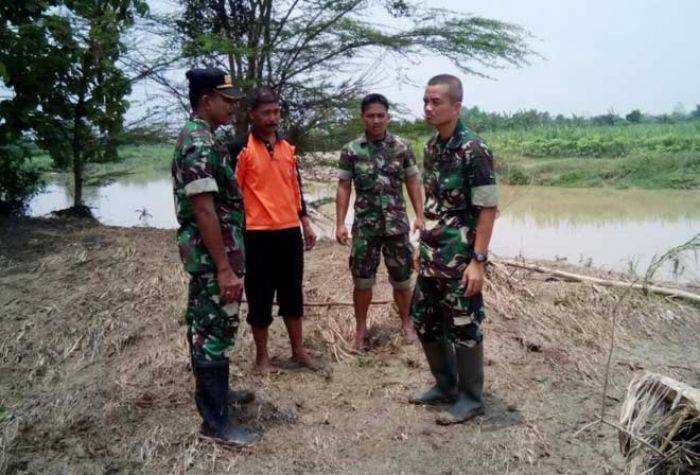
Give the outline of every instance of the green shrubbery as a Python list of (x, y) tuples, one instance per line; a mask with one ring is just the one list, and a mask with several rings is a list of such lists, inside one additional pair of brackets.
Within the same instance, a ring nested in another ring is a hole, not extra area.
[(40, 184), (39, 179), (40, 174), (38, 168), (30, 162), (31, 155), (29, 146), (21, 141), (0, 142), (0, 215), (16, 214), (24, 210), (28, 199), (36, 192)]
[(549, 127), (525, 131), (497, 132), (485, 135), (492, 147), (511, 153), (516, 153), (526, 157), (608, 157), (612, 158), (626, 156), (633, 152), (661, 152), (672, 153), (700, 151), (700, 123), (689, 122), (669, 125), (653, 124), (646, 124), (618, 126), (582, 127)]

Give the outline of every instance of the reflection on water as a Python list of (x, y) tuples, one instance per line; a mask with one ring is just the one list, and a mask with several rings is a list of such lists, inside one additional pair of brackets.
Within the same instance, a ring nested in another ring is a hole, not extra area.
[[(85, 187), (84, 192), (84, 200), (92, 209), (97, 219), (103, 224), (128, 227), (139, 226), (150, 226), (160, 228), (177, 228), (177, 222), (175, 216), (172, 184), (170, 179), (160, 179), (147, 182), (137, 182), (121, 181), (98, 187)], [(30, 216), (42, 216), (56, 210), (63, 209), (72, 205), (72, 197), (65, 187), (56, 183), (49, 184), (45, 191), (33, 199), (29, 204)]]
[[(621, 271), (635, 270), (637, 274), (644, 274), (652, 259), (687, 241), (700, 232), (700, 193), (676, 191), (585, 189), (545, 187), (502, 187), (501, 214), (496, 225), (492, 245), (493, 252), (502, 256), (522, 256), (532, 259), (564, 259), (573, 263), (591, 264), (597, 267)], [(697, 255), (691, 253), (683, 258), (678, 269), (682, 281), (697, 281), (700, 275), (700, 264)], [(657, 272), (655, 279), (675, 280), (673, 267), (670, 263)]]
[(654, 220), (659, 221), (700, 220), (700, 193), (683, 191), (655, 190), (630, 190), (520, 186), (501, 186), (501, 212), (505, 214), (534, 220), (536, 223), (549, 225), (565, 220), (574, 225), (590, 223), (618, 223), (622, 221), (641, 221)]
[[(624, 272), (632, 268), (643, 275), (652, 258), (688, 240), (700, 231), (700, 193), (675, 191), (584, 189), (501, 186), (501, 212), (497, 221), (491, 247), (494, 254), (504, 257), (522, 256), (529, 259), (565, 259), (573, 264), (580, 263)], [(165, 178), (144, 183), (122, 181), (96, 188), (86, 188), (86, 203), (92, 207), (98, 219), (104, 224), (122, 226), (150, 226), (164, 228), (176, 228), (171, 181)], [(30, 215), (38, 216), (70, 206), (72, 200), (65, 187), (53, 183), (30, 203)], [(335, 195), (335, 184), (307, 183), (307, 199), (312, 200)], [(700, 275), (700, 264), (697, 256), (690, 255), (681, 263), (684, 267), (683, 281), (697, 281)], [(672, 268), (668, 266), (657, 273), (656, 279), (674, 280)], [(334, 203), (323, 205), (322, 212), (334, 217)], [(347, 221), (352, 223), (352, 206)]]

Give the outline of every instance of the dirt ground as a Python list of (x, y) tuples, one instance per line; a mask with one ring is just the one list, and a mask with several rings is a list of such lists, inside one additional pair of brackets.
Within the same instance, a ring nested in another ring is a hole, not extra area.
[[(208, 472), (261, 473), (620, 473), (624, 468), (615, 430), (602, 424), (577, 432), (599, 414), (613, 312), (618, 314), (605, 417), (615, 421), (629, 380), (637, 373), (653, 369), (700, 388), (700, 310), (683, 302), (559, 280), (497, 264), (491, 267), (486, 293), (489, 314), (485, 327), (487, 414), (467, 424), (442, 428), (434, 423), (436, 411), (407, 404), (407, 397), (431, 383), (431, 377), (419, 345), (403, 346), (398, 333), (398, 318), (390, 305), (375, 305), (371, 311), (371, 349), (364, 355), (349, 354), (353, 314), (350, 306), (308, 306), (305, 343), (328, 365), (326, 371), (316, 373), (291, 367), (282, 322), (273, 323), (271, 348), (284, 372), (265, 377), (251, 375), (252, 339), (245, 325), (232, 354), (234, 385), (256, 389), (258, 400), (235, 415), (245, 426), (262, 434), (262, 441), (253, 448), (240, 450), (197, 439), (198, 419), (192, 399), (193, 384), (182, 323), (187, 279), (180, 267), (172, 231), (105, 227), (76, 221), (0, 220), (0, 473)], [(351, 301), (351, 284), (347, 269), (347, 249), (323, 240), (306, 257), (305, 295), (308, 302)], [(389, 299), (390, 289), (383, 271), (374, 298)]]

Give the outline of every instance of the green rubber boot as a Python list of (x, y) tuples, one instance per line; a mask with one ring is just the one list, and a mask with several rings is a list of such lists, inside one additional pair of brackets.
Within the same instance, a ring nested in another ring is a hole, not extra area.
[(240, 446), (248, 446), (253, 444), (258, 440), (258, 436), (235, 424), (229, 420), (228, 386), (229, 368), (228, 359), (223, 361), (201, 362), (195, 361), (194, 371), (196, 384), (195, 395), (196, 404), (203, 421), (200, 430), (200, 435), (205, 438), (210, 438), (220, 442)]
[(433, 405), (449, 403), (453, 402), (457, 395), (457, 376), (455, 366), (455, 359), (454, 348), (452, 344), (444, 341), (430, 342), (421, 341), (430, 369), (435, 378), (436, 384), (426, 391), (418, 395), (411, 398), (410, 402), (419, 405)]
[(483, 346), (480, 342), (474, 348), (467, 348), (456, 345), (455, 349), (458, 378), (458, 393), (457, 400), (443, 413), (437, 417), (436, 422), (441, 425), (447, 425), (465, 422), (484, 413), (483, 389), (484, 379)]

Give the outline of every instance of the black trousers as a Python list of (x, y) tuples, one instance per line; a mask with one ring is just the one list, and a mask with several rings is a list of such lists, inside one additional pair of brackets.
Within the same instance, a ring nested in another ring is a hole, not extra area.
[(303, 241), (300, 227), (269, 231), (249, 230), (245, 231), (245, 244), (246, 266), (245, 289), (248, 306), (247, 322), (254, 327), (268, 327), (272, 322), (272, 305), (276, 293), (279, 310), (278, 315), (284, 317), (303, 317), (303, 296), (302, 289), (303, 267)]

